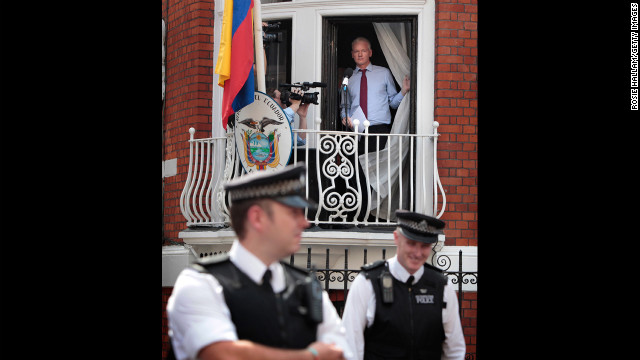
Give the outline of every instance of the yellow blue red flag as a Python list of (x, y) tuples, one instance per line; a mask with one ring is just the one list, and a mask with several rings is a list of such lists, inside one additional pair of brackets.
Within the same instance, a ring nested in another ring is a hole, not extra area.
[(216, 64), (215, 73), (219, 74), (218, 86), (224, 87), (222, 105), (222, 126), (226, 130), (228, 117), (245, 106), (253, 102), (254, 98), (254, 73), (253, 69), (254, 55), (253, 28), (252, 10), (254, 4), (253, 0), (226, 0), (223, 15), (219, 55)]

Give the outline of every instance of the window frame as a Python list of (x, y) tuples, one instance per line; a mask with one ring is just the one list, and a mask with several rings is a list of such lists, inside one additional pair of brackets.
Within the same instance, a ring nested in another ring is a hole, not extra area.
[[(328, 84), (321, 102), (321, 130), (343, 130), (340, 128), (341, 120), (338, 113), (335, 109), (339, 109), (339, 96), (338, 91), (342, 78), (338, 75), (337, 52), (337, 47), (339, 32), (339, 26), (344, 24), (384, 22), (397, 22), (408, 23), (411, 27), (411, 33), (409, 41), (409, 56), (411, 63), (411, 89), (415, 89), (416, 81), (418, 30), (418, 16), (410, 15), (362, 16), (323, 16), (322, 21), (322, 49), (327, 50), (323, 52), (321, 65), (322, 81)], [(416, 91), (409, 91), (410, 105), (410, 116), (409, 133), (416, 133)], [(381, 53), (375, 56), (383, 56)], [(351, 67), (356, 66), (352, 62)], [(375, 60), (371, 60), (377, 65)]]

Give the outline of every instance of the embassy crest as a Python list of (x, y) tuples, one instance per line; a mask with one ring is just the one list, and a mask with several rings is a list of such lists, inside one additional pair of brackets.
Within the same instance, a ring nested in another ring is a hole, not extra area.
[(262, 170), (275, 170), (280, 169), (287, 165), (292, 151), (293, 137), (291, 126), (282, 108), (270, 97), (264, 93), (258, 91), (254, 92), (254, 102), (235, 113), (235, 128), (234, 133), (237, 152), (244, 169), (247, 173)]

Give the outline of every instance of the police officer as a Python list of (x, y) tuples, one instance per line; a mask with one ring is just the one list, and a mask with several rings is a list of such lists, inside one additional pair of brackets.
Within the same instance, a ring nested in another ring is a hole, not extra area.
[(230, 214), (232, 226), (238, 236), (228, 254), (213, 257), (184, 269), (179, 275), (167, 304), (167, 312), (173, 351), (178, 360), (191, 359), (352, 359), (341, 322), (333, 305), (313, 274), (280, 261), (298, 250), (303, 230), (310, 225), (304, 214), (304, 207), (315, 207), (303, 195), (305, 166), (292, 164), (279, 172), (262, 171), (236, 179), (225, 185), (231, 200)]
[(458, 311), (458, 304), (455, 292), (448, 279), (439, 269), (425, 263), (439, 234), (443, 234), (444, 222), (430, 216), (404, 210), (396, 210), (398, 226), (394, 232), (394, 240), (397, 247), (396, 255), (387, 261), (382, 260), (362, 267), (362, 271), (355, 279), (348, 294), (343, 315), (343, 323), (346, 329), (349, 344), (360, 360), (389, 359), (463, 359), (465, 354), (465, 344)]

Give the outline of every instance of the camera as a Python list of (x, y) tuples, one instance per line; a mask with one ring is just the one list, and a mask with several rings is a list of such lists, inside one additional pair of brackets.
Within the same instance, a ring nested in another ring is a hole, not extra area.
[(296, 87), (300, 88), (305, 92), (302, 96), (298, 94), (294, 93), (289, 90), (285, 90), (281, 91), (280, 100), (287, 107), (291, 105), (290, 99), (299, 100), (301, 99), (301, 103), (304, 104), (309, 103), (313, 104), (318, 105), (318, 96), (319, 92), (307, 92), (310, 88), (314, 88), (318, 87), (325, 88), (327, 83), (315, 82), (302, 82), (304, 83), (286, 84), (279, 84), (279, 88), (289, 88)]
[(270, 43), (281, 43), (283, 39), (282, 40), (283, 35), (281, 31), (279, 31), (281, 23), (279, 21), (274, 23), (268, 23), (262, 26), (263, 30), (263, 43), (265, 48), (269, 46)]
[(277, 21), (279, 22), (268, 23), (264, 23), (266, 24), (262, 26), (263, 31), (266, 32), (280, 29), (281, 22)]

